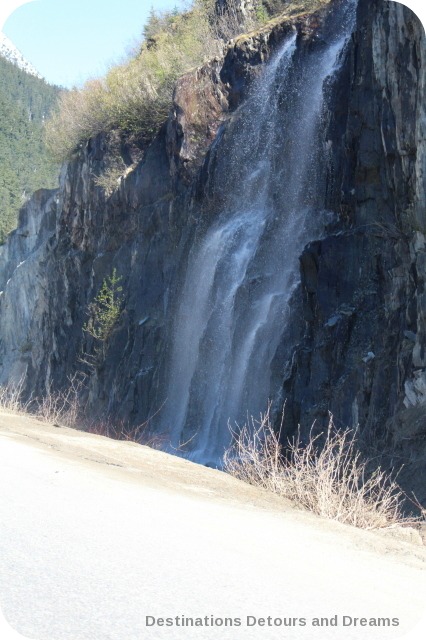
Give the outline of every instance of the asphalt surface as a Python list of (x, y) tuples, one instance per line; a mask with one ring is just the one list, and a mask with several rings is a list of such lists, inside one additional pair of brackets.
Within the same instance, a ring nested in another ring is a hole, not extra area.
[[(0, 617), (0, 638), (10, 640), (24, 636), (36, 640), (176, 640), (185, 639), (240, 640), (368, 639), (418, 638), (425, 637), (426, 549), (415, 544), (334, 525), (299, 512), (222, 474), (134, 444), (117, 442), (64, 429), (57, 429), (23, 418), (0, 416), (0, 604), (4, 617)], [(370, 626), (370, 619), (398, 619), (398, 626)], [(198, 627), (182, 626), (182, 617), (201, 620)], [(328, 626), (313, 626), (313, 618), (328, 618)]]

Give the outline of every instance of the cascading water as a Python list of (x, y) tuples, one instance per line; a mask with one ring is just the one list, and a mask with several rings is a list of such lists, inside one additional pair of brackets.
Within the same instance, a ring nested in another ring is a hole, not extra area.
[(330, 76), (339, 68), (340, 59), (354, 25), (355, 2), (342, 3), (336, 10), (326, 42), (301, 55), (296, 34), (289, 38), (268, 64), (245, 102), (235, 115), (218, 144), (217, 156), (222, 159), (215, 179), (226, 196), (222, 210), (201, 238), (196, 240), (190, 252), (185, 280), (179, 299), (175, 322), (168, 383), (167, 403), (162, 416), (162, 428), (170, 430), (173, 449), (188, 441), (186, 455), (199, 462), (218, 465), (230, 440), (229, 424), (244, 421), (248, 413), (254, 415), (265, 409), (269, 398), (278, 389), (271, 389), (271, 364), (285, 327), (290, 297), (298, 281), (298, 258), (306, 244), (319, 234), (324, 203), (322, 115), (324, 106), (324, 89)]

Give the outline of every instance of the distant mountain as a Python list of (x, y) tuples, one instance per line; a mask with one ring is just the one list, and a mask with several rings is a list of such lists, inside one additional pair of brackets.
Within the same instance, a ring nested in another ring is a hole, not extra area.
[(0, 32), (0, 56), (1, 56), (29, 74), (41, 79), (42, 77), (29, 61), (27, 61), (21, 53), (9, 39), (6, 35)]
[(57, 186), (58, 167), (51, 161), (44, 144), (44, 122), (55, 105), (60, 89), (46, 83), (22, 57), (17, 60), (14, 48), (7, 45), (7, 55), (3, 55), (4, 47), (0, 59), (0, 244), (4, 241), (6, 235), (16, 227), (18, 211), (27, 198), (36, 190), (43, 188), (53, 188)]

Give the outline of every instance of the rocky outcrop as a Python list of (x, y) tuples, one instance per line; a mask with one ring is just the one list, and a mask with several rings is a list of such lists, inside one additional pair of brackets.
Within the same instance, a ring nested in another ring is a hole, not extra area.
[[(335, 3), (317, 2), (309, 12), (289, 3), (288, 12), (252, 34), (242, 36), (230, 43), (223, 55), (182, 78), (176, 90), (172, 114), (142, 159), (124, 144), (121, 152), (128, 170), (110, 196), (95, 181), (108, 163), (109, 136), (98, 135), (63, 170), (59, 192), (38, 192), (22, 212), (19, 226), (0, 250), (0, 350), (2, 383), (25, 376), (27, 394), (40, 395), (65, 386), (76, 371), (86, 374), (83, 398), (88, 416), (112, 415), (131, 424), (141, 424), (165, 403), (164, 379), (168, 344), (177, 295), (195, 232), (216, 211), (209, 182), (214, 163), (221, 162), (214, 150), (232, 112), (242, 103), (252, 82), (276, 48), (288, 34), (297, 30), (299, 47), (321, 46), (323, 18)], [(360, 0), (357, 27), (336, 84), (330, 87), (335, 105), (327, 120), (328, 165), (325, 208), (334, 214), (321, 238), (306, 247), (301, 258), (301, 284), (294, 297), (290, 319), (273, 365), (273, 376), (282, 380), (282, 395), (274, 400), (278, 413), (286, 400), (285, 434), (292, 433), (300, 422), (305, 432), (315, 419), (320, 426), (332, 411), (337, 426), (360, 426), (366, 440), (377, 449), (392, 442), (398, 456), (412, 459), (405, 478), (414, 487), (414, 470), (425, 488), (419, 469), (424, 467), (426, 424), (426, 316), (425, 71), (425, 45), (421, 24), (410, 11), (398, 3)], [(105, 360), (95, 368), (87, 366), (87, 355), (93, 353), (93, 340), (83, 329), (90, 303), (114, 267), (123, 280), (123, 311), (109, 342)], [(296, 344), (289, 361), (284, 358), (289, 344)]]
[[(173, 299), (179, 284), (179, 278), (197, 222), (193, 202), (196, 183), (201, 190), (202, 180), (197, 175), (212, 142), (231, 111), (238, 106), (251, 82), (279, 42), (293, 29), (304, 26), (303, 16), (275, 21), (270, 27), (231, 43), (221, 59), (216, 59), (182, 78), (178, 85), (170, 118), (139, 162), (140, 150), (121, 144), (122, 160), (128, 168), (111, 195), (97, 184), (97, 179), (110, 165), (110, 148), (117, 149), (117, 140), (103, 134), (91, 140), (75, 159), (63, 168), (58, 192), (36, 194), (21, 213), (19, 226), (0, 250), (1, 280), (0, 381), (4, 383), (25, 378), (27, 395), (39, 396), (66, 387), (75, 372), (85, 375), (85, 389), (82, 399), (88, 415), (111, 416), (133, 424), (143, 422), (165, 402), (162, 380), (164, 374), (165, 342), (173, 316)], [(122, 314), (109, 343), (105, 361), (94, 370), (86, 365), (95, 345), (83, 328), (88, 318), (88, 306), (99, 291), (103, 281), (115, 268), (122, 281), (124, 301)]]
[(421, 497), (426, 500), (424, 468), (426, 427), (425, 397), (426, 385), (424, 304), (426, 151), (425, 142), (425, 41), (421, 23), (408, 9), (399, 4), (374, 1), (359, 4), (358, 25), (346, 71), (341, 78), (336, 111), (330, 119), (329, 134), (331, 153), (327, 207), (338, 213), (338, 220), (323, 239), (308, 245), (301, 258), (304, 335), (294, 353), (285, 385), (287, 426), (292, 431), (300, 421), (306, 431), (316, 419), (318, 425), (324, 424), (331, 412), (337, 425), (359, 427), (368, 445), (380, 452), (386, 444), (394, 447), (394, 462), (411, 460), (404, 472)]

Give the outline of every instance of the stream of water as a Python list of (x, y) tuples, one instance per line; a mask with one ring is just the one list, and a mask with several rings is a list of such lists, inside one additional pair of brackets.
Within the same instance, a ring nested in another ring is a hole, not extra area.
[(298, 34), (288, 37), (266, 66), (247, 98), (229, 124), (222, 150), (223, 164), (217, 173), (226, 197), (225, 205), (202, 237), (197, 239), (190, 252), (185, 280), (180, 293), (171, 348), (167, 401), (162, 420), (171, 433), (172, 448), (187, 443), (183, 448), (190, 459), (207, 464), (218, 465), (230, 440), (229, 424), (242, 423), (248, 414), (256, 416), (267, 407), (268, 400), (278, 389), (271, 389), (271, 364), (288, 321), (290, 298), (299, 281), (299, 257), (305, 245), (321, 233), (324, 211), (324, 146), (323, 126), (326, 90), (334, 74), (339, 71), (344, 50), (354, 25), (355, 2), (347, 2), (335, 10), (334, 25), (326, 42), (301, 55)]

